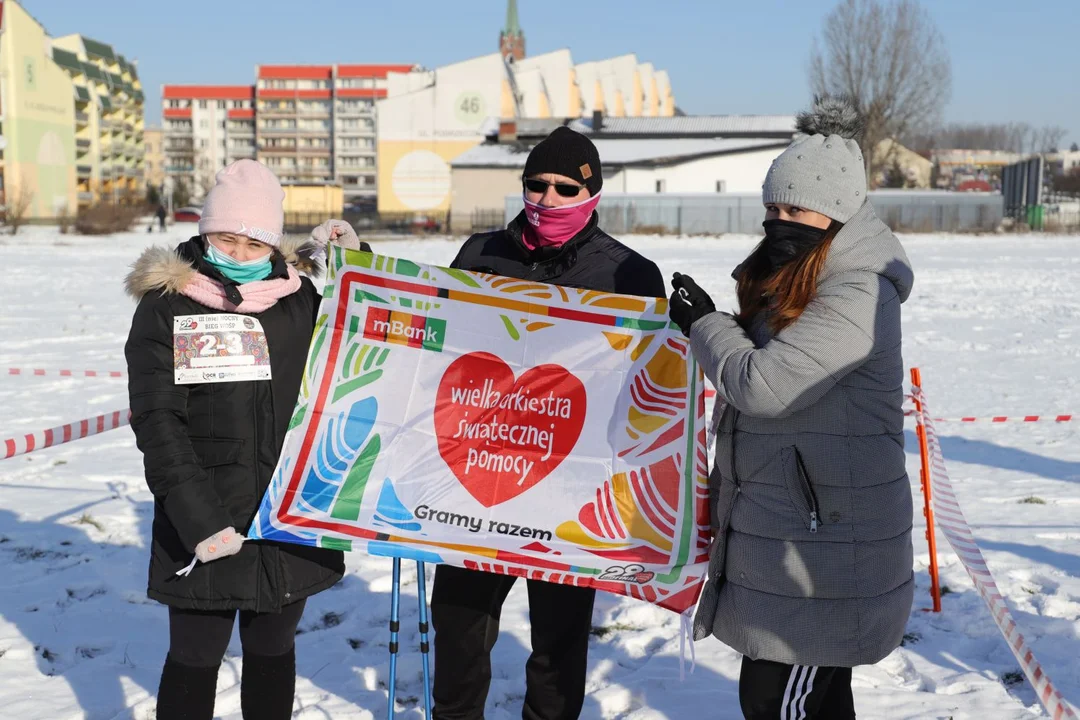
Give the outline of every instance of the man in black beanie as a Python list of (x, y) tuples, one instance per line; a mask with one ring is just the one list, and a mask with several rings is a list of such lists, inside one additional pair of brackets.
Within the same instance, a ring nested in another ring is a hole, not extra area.
[[(450, 267), (570, 287), (648, 297), (665, 297), (665, 282), (656, 265), (601, 231), (595, 209), (600, 199), (603, 180), (598, 150), (587, 137), (561, 126), (531, 150), (522, 178), (525, 209), (503, 230), (473, 235), (463, 246)], [(436, 571), (431, 608), (435, 637), (434, 716), (436, 720), (482, 720), (491, 677), (490, 652), (497, 639), (502, 605), (517, 578), (440, 564)], [(532, 651), (526, 666), (526, 693), (523, 711), (524, 720), (572, 720), (579, 716), (584, 702), (588, 646), (595, 590), (528, 579)]]

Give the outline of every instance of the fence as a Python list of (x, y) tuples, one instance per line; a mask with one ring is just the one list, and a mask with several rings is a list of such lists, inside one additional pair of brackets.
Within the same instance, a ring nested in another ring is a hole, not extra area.
[(358, 234), (429, 234), (445, 232), (448, 225), (448, 215), (444, 212), (418, 213), (380, 213), (376, 212), (350, 213), (306, 212), (304, 213), (286, 213), (284, 220), (284, 229), (285, 233), (306, 234), (331, 217), (340, 217), (351, 224)]
[[(643, 233), (700, 235), (729, 233), (760, 234), (765, 212), (759, 194), (739, 194), (729, 193), (685, 195), (607, 193), (597, 209), (601, 227), (612, 233)], [(999, 228), (1003, 218), (1003, 200), (1000, 194), (902, 191), (874, 191), (868, 195), (879, 215), (893, 230), (913, 232), (989, 232)], [(522, 210), (521, 196), (506, 197), (504, 218), (507, 223)]]

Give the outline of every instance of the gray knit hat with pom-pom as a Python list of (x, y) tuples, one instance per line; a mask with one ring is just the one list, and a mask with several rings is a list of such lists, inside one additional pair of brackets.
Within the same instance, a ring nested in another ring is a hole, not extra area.
[(763, 186), (763, 204), (782, 203), (817, 212), (845, 224), (866, 202), (867, 184), (863, 154), (859, 145), (862, 129), (862, 121), (857, 111), (846, 97), (824, 96), (816, 98), (812, 110), (798, 114), (796, 125), (798, 133), (792, 143), (772, 164)]

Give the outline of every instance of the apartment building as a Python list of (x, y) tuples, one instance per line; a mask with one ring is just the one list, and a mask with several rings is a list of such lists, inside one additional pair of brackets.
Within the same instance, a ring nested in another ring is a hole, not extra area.
[(165, 173), (164, 168), (165, 160), (163, 143), (164, 139), (163, 130), (158, 127), (147, 127), (144, 133), (144, 144), (145, 148), (144, 163), (144, 177), (146, 185), (156, 187), (159, 191), (164, 183)]
[(376, 192), (376, 165), (375, 100), (386, 97), (386, 78), (389, 72), (408, 72), (414, 68), (409, 65), (339, 65), (312, 66), (261, 65), (257, 67), (256, 102), (258, 159), (273, 169), (284, 183), (333, 183), (342, 185), (347, 203), (374, 197)]
[(52, 39), (52, 53), (54, 62), (67, 73), (74, 87), (74, 109), (75, 159), (78, 205), (83, 207), (102, 201), (113, 202), (125, 197), (142, 194), (144, 181), (145, 136), (144, 111), (145, 98), (135, 62), (129, 61), (110, 45), (78, 34)]
[(256, 157), (255, 90), (251, 85), (223, 86), (165, 85), (162, 90), (162, 112), (166, 177), (183, 184), (193, 199), (201, 199), (212, 185), (218, 170), (234, 160)]

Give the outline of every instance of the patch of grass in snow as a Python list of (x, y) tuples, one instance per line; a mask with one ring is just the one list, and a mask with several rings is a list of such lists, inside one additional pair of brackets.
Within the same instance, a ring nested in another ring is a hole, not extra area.
[(70, 588), (66, 589), (67, 598), (71, 600), (84, 601), (106, 594), (107, 590), (103, 587), (97, 587), (88, 589), (84, 588), (80, 589), (76, 589)]
[(7, 648), (0, 648), (0, 658), (1, 658), (6, 654), (7, 650)]
[(357, 638), (348, 638), (347, 641), (350, 646), (353, 650), (358, 650), (364, 647), (366, 643), (364, 640)]
[(1025, 677), (1020, 670), (1013, 670), (1003, 673), (1000, 677), (1001, 682), (1007, 687), (1012, 687), (1025, 683)]
[(68, 461), (64, 460), (58, 460), (54, 462), (54, 466), (60, 466), (68, 464)]
[(41, 657), (48, 662), (52, 663), (59, 658), (59, 655), (46, 648), (39, 646), (35, 646), (35, 651), (40, 653)]
[(920, 641), (922, 638), (921, 634), (914, 632), (904, 633), (904, 635), (901, 642), (901, 646), (905, 646), (912, 645)]
[(953, 592), (950, 587), (946, 585), (942, 585), (940, 588), (940, 594), (942, 597), (948, 594), (952, 594)]
[(1024, 586), (1021, 586), (1023, 591), (1024, 591), (1031, 595), (1035, 595), (1038, 594), (1038, 590)]
[(79, 519), (75, 521), (75, 524), (86, 525), (92, 526), (101, 532), (105, 532), (105, 526), (99, 521), (94, 518), (88, 513), (84, 513)]
[(637, 626), (624, 623), (614, 623), (614, 624), (603, 626), (592, 626), (590, 630), (590, 635), (602, 639), (615, 632), (620, 631), (637, 631), (642, 629)]
[(69, 553), (47, 550), (31, 547), (19, 547), (13, 549), (15, 562), (23, 563), (41, 560), (55, 560), (64, 559), (70, 557)]
[(75, 651), (77, 655), (85, 659), (92, 659), (106, 652), (105, 649), (89, 647), (77, 647)]
[(324, 613), (317, 623), (307, 629), (297, 628), (296, 635), (333, 628), (341, 624), (345, 616), (343, 613), (338, 613), (331, 611)]
[(1019, 504), (1027, 504), (1044, 505), (1048, 503), (1043, 499), (1037, 496), (1032, 495), (1019, 500)]

